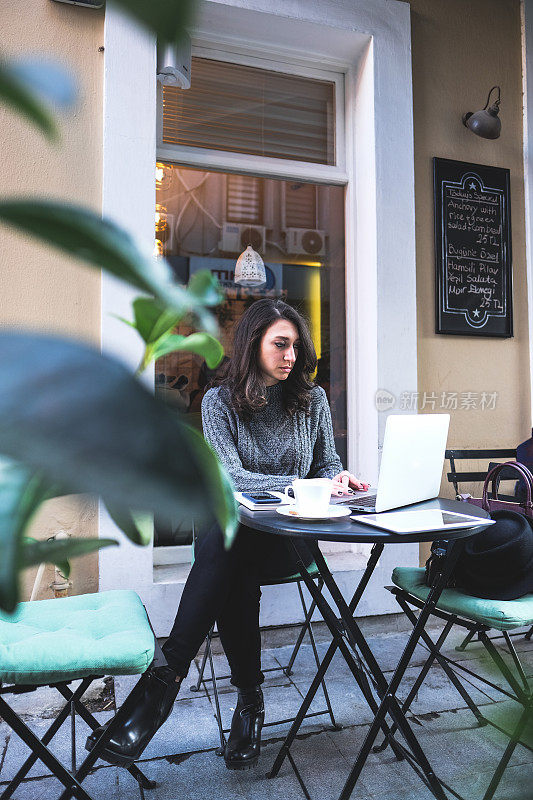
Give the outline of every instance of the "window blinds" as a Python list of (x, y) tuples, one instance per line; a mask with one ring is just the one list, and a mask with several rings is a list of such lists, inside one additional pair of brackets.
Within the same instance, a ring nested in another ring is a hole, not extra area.
[(227, 174), (226, 179), (226, 221), (261, 224), (263, 218), (263, 184), (261, 180), (251, 176)]
[(163, 116), (162, 143), (204, 148), (331, 165), (335, 164), (335, 83), (203, 58), (192, 57), (192, 87), (188, 90), (163, 86)]

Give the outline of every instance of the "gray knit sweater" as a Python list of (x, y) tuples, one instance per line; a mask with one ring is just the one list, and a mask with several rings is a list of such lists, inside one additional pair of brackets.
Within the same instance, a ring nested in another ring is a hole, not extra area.
[(227, 469), (238, 491), (263, 490), (281, 490), (296, 478), (315, 477), (332, 477), (342, 471), (342, 465), (335, 449), (329, 405), (324, 390), (317, 385), (310, 391), (310, 413), (296, 412), (292, 417), (282, 407), (282, 387), (280, 383), (267, 388), (267, 406), (254, 413), (249, 423), (241, 420), (231, 406), (228, 388), (222, 387), (213, 388), (207, 391), (202, 402), (202, 418), (204, 435)]

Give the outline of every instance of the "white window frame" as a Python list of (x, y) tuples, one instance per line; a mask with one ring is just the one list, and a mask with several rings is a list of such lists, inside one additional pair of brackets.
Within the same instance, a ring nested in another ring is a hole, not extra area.
[(288, 159), (267, 157), (229, 151), (164, 144), (162, 140), (162, 87), (158, 83), (157, 148), (157, 159), (205, 170), (215, 170), (240, 174), (251, 174), (282, 179), (297, 179), (320, 183), (346, 184), (348, 180), (346, 169), (345, 118), (345, 70), (317, 69), (304, 60), (285, 61), (286, 56), (277, 52), (275, 48), (269, 49), (266, 58), (259, 58), (241, 52), (238, 48), (234, 51), (218, 48), (211, 43), (207, 44), (198, 39), (193, 39), (192, 55), (214, 60), (330, 82), (335, 85), (335, 165), (327, 165)]
[[(238, 50), (221, 49), (211, 42), (205, 43), (198, 39), (193, 39), (192, 55), (219, 61), (332, 82), (335, 86), (335, 165), (326, 165), (280, 158), (271, 158), (248, 154), (172, 145), (162, 143), (162, 87), (158, 84), (157, 113), (157, 160), (204, 170), (211, 170), (286, 180), (297, 178), (316, 184), (347, 185), (346, 161), (345, 76), (347, 69), (317, 68), (307, 60), (297, 59), (287, 60), (286, 53), (277, 51), (275, 47), (266, 51), (266, 57), (259, 58)], [(191, 545), (174, 545), (154, 548), (154, 568), (164, 578), (168, 573), (167, 567), (172, 564), (191, 563)], [(325, 543), (320, 547), (326, 555), (335, 555), (336, 561), (349, 571), (355, 562), (351, 554), (356, 554), (358, 563), (362, 554), (361, 546), (352, 544)], [(346, 297), (346, 316), (349, 311)], [(349, 440), (349, 418), (347, 422)]]
[[(375, 404), (376, 391), (386, 388), (398, 397), (404, 389), (417, 389), (416, 281), (411, 36), (410, 6), (399, 0), (316, 0), (312, 3), (287, 4), (281, 0), (201, 0), (193, 36), (223, 49), (252, 55), (274, 45), (286, 54), (285, 63), (301, 56), (320, 68), (324, 62), (345, 73), (346, 106), (346, 248), (347, 316), (348, 416), (350, 431), (347, 468), (374, 483), (377, 477), (379, 446), (383, 437), (386, 413), (378, 413)], [(156, 133), (156, 41), (115, 6), (108, 5), (105, 20), (102, 210), (105, 216), (118, 222), (145, 248), (152, 250), (154, 233)], [(144, 602), (157, 636), (168, 636), (184, 583), (154, 581), (153, 547), (139, 548), (119, 531), (102, 505), (99, 514), (99, 536), (117, 539), (121, 546), (99, 550), (99, 589), (134, 588)], [(115, 315), (129, 317), (136, 292), (106, 273), (102, 275), (101, 349), (122, 361), (134, 372), (143, 351), (136, 332), (118, 321)], [(413, 566), (420, 562), (417, 544), (386, 548), (358, 610), (361, 616), (396, 612), (394, 601), (382, 587), (389, 583), (392, 568), (399, 564)], [(276, 625), (296, 622), (301, 616), (295, 586), (265, 587), (261, 612), (261, 625)], [(339, 573), (332, 564), (340, 589), (348, 599), (361, 575), (361, 568)], [(153, 370), (147, 370), (141, 379), (153, 387)]]

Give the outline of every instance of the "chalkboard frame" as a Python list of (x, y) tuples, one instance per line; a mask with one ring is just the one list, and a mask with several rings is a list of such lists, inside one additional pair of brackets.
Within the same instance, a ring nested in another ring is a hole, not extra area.
[[(434, 157), (433, 162), (436, 276), (435, 295), (436, 312), (435, 321), (435, 330), (437, 334), (507, 338), (513, 337), (512, 268), (511, 225), (510, 202), (510, 171), (504, 168)], [(502, 246), (503, 250), (502, 267), (502, 285), (504, 304), (504, 315), (488, 315), (488, 321), (480, 328), (472, 327), (467, 320), (466, 314), (445, 311), (445, 261), (443, 255), (442, 181), (457, 182), (459, 173), (464, 177), (469, 173), (474, 173), (479, 179), (484, 187), (496, 189), (502, 192), (503, 197), (502, 208)]]

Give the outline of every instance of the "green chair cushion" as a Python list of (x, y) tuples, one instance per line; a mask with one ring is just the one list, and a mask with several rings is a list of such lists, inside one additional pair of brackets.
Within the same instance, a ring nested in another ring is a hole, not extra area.
[[(457, 589), (444, 589), (437, 605), (439, 609), (469, 620), (481, 623), (495, 629), (502, 631), (533, 624), (533, 595), (530, 594), (516, 600), (506, 601), (484, 599), (469, 595)], [(425, 584), (425, 570), (421, 568), (398, 567), (393, 570), (392, 579), (394, 584), (420, 600), (425, 601), (430, 590)]]
[(0, 681), (9, 684), (42, 685), (56, 682), (73, 680), (92, 675), (122, 675), (143, 673), (154, 659), (154, 637), (144, 608), (137, 594), (129, 590), (115, 590), (70, 597), (20, 603), (13, 615), (0, 613)]
[[(261, 579), (261, 586), (284, 584), (302, 580), (301, 574), (298, 572), (285, 577), (270, 578), (266, 577)], [(313, 578), (319, 577), (319, 570), (314, 560), (307, 568), (309, 575)]]

